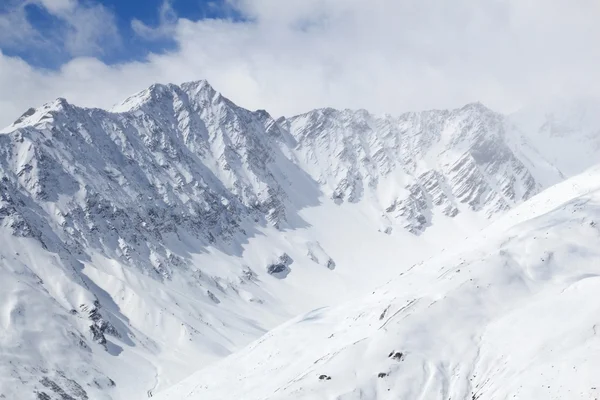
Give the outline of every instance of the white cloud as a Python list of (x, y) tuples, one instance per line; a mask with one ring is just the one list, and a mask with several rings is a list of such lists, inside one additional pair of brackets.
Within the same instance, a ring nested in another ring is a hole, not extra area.
[(116, 24), (114, 15), (101, 4), (83, 5), (72, 0), (68, 2), (64, 0), (43, 0), (44, 3), (54, 3), (55, 10), (55, 15), (65, 21), (68, 25), (67, 32), (65, 36), (65, 46), (67, 50), (71, 55), (78, 56), (96, 55), (103, 54), (107, 50), (113, 50), (121, 45), (120, 37)]
[(67, 11), (71, 11), (75, 9), (78, 5), (77, 0), (38, 0), (39, 4), (43, 5), (50, 13), (54, 14)]
[[(86, 56), (103, 54), (107, 50), (111, 50), (120, 46), (120, 39), (114, 16), (110, 11), (100, 4), (83, 2), (75, 0), (7, 0), (6, 10), (0, 16), (0, 48), (18, 49), (23, 48), (33, 51), (43, 51), (47, 53), (65, 53), (71, 56)], [(26, 17), (26, 6), (35, 6), (42, 7), (60, 23), (53, 32), (39, 32)]]
[(145, 39), (150, 40), (154, 40), (159, 38), (170, 37), (175, 33), (177, 26), (177, 16), (172, 6), (172, 0), (163, 0), (159, 10), (159, 25), (156, 27), (150, 27), (140, 20), (134, 18), (131, 23), (132, 28), (135, 33)]
[(179, 45), (178, 50), (164, 55), (150, 55), (146, 61), (108, 66), (92, 58), (76, 58), (55, 72), (37, 70), (6, 56), (0, 56), (0, 125), (8, 124), (28, 108), (61, 96), (76, 104), (106, 107), (155, 82), (176, 82), (205, 78), (228, 97), (246, 107), (267, 109), (276, 115), (296, 113), (323, 106), (365, 108), (378, 112), (398, 113), (407, 110), (459, 106), (467, 102), (479, 100), (498, 110), (509, 111), (527, 103), (559, 97), (600, 96), (600, 47), (596, 45), (600, 37), (600, 3), (595, 0), (452, 0), (372, 0), (237, 0), (234, 4), (247, 18), (246, 22), (211, 20), (193, 22), (183, 19), (170, 22), (170, 33)]
[(20, 46), (25, 46), (29, 48), (38, 48), (48, 43), (48, 40), (41, 35), (30, 23), (27, 18), (25, 8), (26, 3), (9, 3), (5, 11), (0, 14), (0, 48), (16, 48)]

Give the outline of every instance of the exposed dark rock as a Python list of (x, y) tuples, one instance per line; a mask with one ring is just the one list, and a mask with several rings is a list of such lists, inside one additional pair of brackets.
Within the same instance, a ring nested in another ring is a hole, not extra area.
[(336, 265), (336, 264), (334, 260), (330, 258), (327, 262), (327, 268), (331, 270), (335, 269)]
[[(45, 377), (40, 380), (41, 384), (51, 390), (58, 395), (61, 400), (76, 400), (76, 399), (67, 393), (57, 384), (53, 381), (47, 377)], [(87, 396), (84, 398), (87, 399)]]
[(30, 108), (25, 112), (16, 120), (15, 120), (13, 124), (18, 124), (24, 121), (25, 119), (26, 118), (33, 115), (36, 111), (36, 109), (34, 108)]
[[(379, 320), (383, 320), (385, 317), (390, 306), (389, 306), (385, 308), (380, 315)], [(394, 353), (393, 352), (388, 356), (392, 357), (390, 356)]]
[(268, 273), (271, 274), (276, 274), (281, 273), (287, 270), (287, 265), (280, 263), (275, 263), (277, 264), (273, 264), (269, 265), (268, 269)]
[(244, 266), (244, 268), (242, 272), (242, 276), (240, 278), (241, 283), (252, 282), (256, 281), (257, 279), (257, 274), (248, 266)]
[(69, 334), (72, 338), (75, 343), (81, 348), (87, 351), (90, 351), (90, 349), (84, 338), (81, 334), (69, 331)]
[(90, 326), (90, 332), (91, 330), (93, 340), (101, 345), (105, 346), (107, 342), (105, 335), (106, 334), (117, 337), (121, 337), (119, 333), (113, 325), (109, 321), (105, 320), (99, 310), (100, 310), (101, 306), (97, 299), (95, 300), (93, 306), (91, 307), (84, 304), (80, 305), (82, 312), (87, 312), (88, 316), (94, 323)]
[(111, 379), (107, 377), (105, 377), (101, 379), (94, 379), (93, 384), (97, 387), (101, 389), (111, 388), (116, 386), (116, 383)]
[(277, 261), (271, 264), (267, 268), (267, 272), (271, 275), (280, 279), (285, 278), (292, 270), (288, 267), (293, 263), (292, 259), (286, 252), (279, 257)]
[(326, 266), (328, 269), (333, 270), (336, 265), (335, 261), (325, 252), (319, 243), (315, 241), (316, 242), (311, 242), (307, 243), (307, 256), (314, 262), (320, 265)]
[(95, 342), (104, 346), (107, 342), (105, 335), (104, 337), (104, 333), (101, 329), (101, 328), (94, 324), (90, 325), (90, 330), (92, 334), (92, 338)]
[(211, 292), (212, 291), (207, 291), (207, 294), (208, 296), (214, 303), (219, 304), (221, 301), (217, 298), (218, 297)]
[(69, 390), (72, 395), (82, 400), (88, 400), (88, 394), (79, 383), (67, 377), (60, 371), (59, 374), (63, 380), (63, 386)]
[(327, 375), (323, 374), (319, 376), (319, 380), (331, 380), (331, 377)]

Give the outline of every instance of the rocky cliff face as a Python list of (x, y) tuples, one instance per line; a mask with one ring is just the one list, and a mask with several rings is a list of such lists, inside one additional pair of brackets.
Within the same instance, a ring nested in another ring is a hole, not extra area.
[(478, 104), (471, 104), (457, 110), (409, 113), (396, 117), (387, 116), (377, 117), (365, 111), (339, 111), (330, 109), (318, 110), (282, 121), (282, 125), (295, 137), (298, 143), (296, 150), (305, 167), (317, 181), (321, 183), (326, 193), (337, 202), (358, 202), (366, 198), (374, 198), (390, 218), (403, 219), (405, 228), (417, 235), (433, 223), (433, 215), (438, 212), (450, 217), (456, 216), (459, 212), (458, 204), (464, 204), (474, 211), (482, 211), (489, 216), (507, 209), (539, 192), (541, 187), (505, 140), (505, 118)]

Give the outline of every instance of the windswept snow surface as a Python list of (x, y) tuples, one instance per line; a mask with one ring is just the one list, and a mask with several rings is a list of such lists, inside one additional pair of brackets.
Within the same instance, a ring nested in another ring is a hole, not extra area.
[(600, 289), (600, 168), (595, 168), (546, 191), (513, 210), (464, 244), (429, 261), (417, 264), (365, 297), (336, 307), (316, 309), (284, 324), (237, 353), (197, 373), (172, 389), (158, 396), (159, 400), (200, 399), (345, 399), (594, 399), (599, 397), (598, 374), (600, 370), (600, 304), (596, 299)]
[[(251, 111), (238, 107), (204, 81), (152, 86), (109, 110), (79, 108), (62, 98), (26, 113), (0, 133), (0, 399), (75, 400), (97, 399), (124, 400), (148, 398), (237, 351), (289, 319), (308, 311), (360, 298), (404, 271), (413, 284), (394, 298), (368, 301), (387, 302), (389, 316), (413, 300), (441, 290), (436, 271), (414, 267), (440, 253), (446, 254), (489, 225), (535, 195), (598, 162), (596, 120), (571, 112), (551, 115), (568, 130), (545, 129), (547, 116), (503, 116), (476, 102), (454, 110), (433, 110), (381, 117), (364, 111), (321, 109), (297, 116), (275, 119), (263, 110)], [(294, 340), (305, 352), (297, 358), (328, 355), (307, 339), (328, 328), (330, 311), (320, 310), (301, 325), (315, 332)], [(448, 320), (470, 332), (478, 317), (476, 308), (472, 317)], [(561, 152), (571, 140), (582, 156)], [(332, 377), (324, 388), (336, 388), (342, 381), (325, 371)], [(419, 329), (427, 329), (427, 313), (420, 313)], [(376, 326), (366, 314), (355, 323)], [(428, 297), (409, 306), (420, 311)], [(359, 327), (344, 334), (365, 337)], [(465, 340), (457, 328), (457, 347)], [(448, 348), (446, 358), (460, 350)], [(246, 398), (227, 394), (220, 398)]]

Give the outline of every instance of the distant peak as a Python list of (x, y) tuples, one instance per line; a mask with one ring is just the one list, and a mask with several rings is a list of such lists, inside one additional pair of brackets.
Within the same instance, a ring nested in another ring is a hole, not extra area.
[(54, 111), (61, 111), (69, 109), (71, 106), (65, 98), (60, 97), (52, 101), (44, 104), (37, 108), (31, 107), (9, 126), (1, 130), (3, 132), (7, 132), (27, 126), (32, 126), (38, 123), (42, 120), (49, 120), (50, 113)]
[(340, 111), (331, 107), (326, 107), (324, 108), (318, 108), (299, 115), (300, 116), (306, 116), (314, 118), (324, 118), (331, 117), (337, 115)]
[(113, 112), (126, 112), (134, 110), (162, 96), (165, 92), (169, 90), (167, 86), (159, 83), (155, 83), (146, 89), (138, 92), (127, 98), (120, 103), (112, 107), (110, 111)]
[[(46, 112), (51, 111), (63, 110), (69, 107), (70, 107), (70, 103), (64, 98), (63, 97), (59, 97), (54, 100), (55, 101), (48, 102), (44, 104), (40, 107), (36, 109), (35, 110), (39, 112), (40, 111)], [(24, 115), (31, 112), (32, 109), (29, 109)]]
[(112, 107), (111, 111), (118, 113), (132, 111), (152, 102), (159, 101), (163, 98), (172, 97), (174, 94), (184, 92), (191, 98), (206, 97), (211, 97), (219, 93), (205, 80), (197, 80), (183, 83), (181, 85), (156, 83), (145, 89), (131, 96), (116, 106)]
[(211, 86), (207, 80), (202, 79), (200, 80), (184, 82), (179, 86), (184, 90), (208, 90), (215, 91), (213, 87)]
[(168, 85), (166, 85), (159, 83), (154, 83), (147, 89), (144, 91), (153, 94), (161, 94), (169, 90), (169, 89)]
[(215, 90), (206, 80), (197, 80), (183, 83), (178, 87), (191, 98), (200, 99), (198, 98), (211, 99), (215, 96), (219, 96), (222, 97), (220, 93)]
[(69, 105), (68, 101), (65, 98), (59, 97), (52, 103), (58, 107), (65, 107)]
[(460, 109), (466, 111), (470, 110), (480, 112), (489, 113), (493, 113), (493, 111), (482, 103), (483, 102), (477, 101), (476, 102), (472, 102), (465, 105)]

